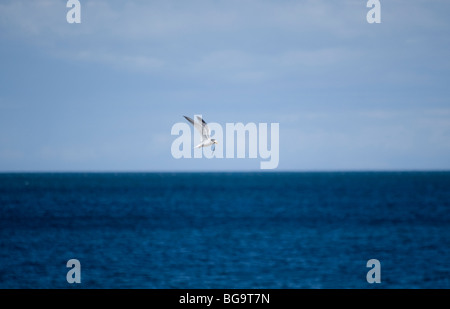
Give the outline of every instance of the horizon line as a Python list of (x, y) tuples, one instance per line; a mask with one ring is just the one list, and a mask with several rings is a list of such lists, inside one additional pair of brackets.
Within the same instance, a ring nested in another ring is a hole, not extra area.
[(77, 174), (132, 174), (167, 173), (167, 174), (172, 173), (395, 173), (408, 172), (412, 173), (429, 172), (450, 172), (450, 169), (338, 169), (334, 170), (330, 169), (316, 170), (258, 170), (213, 170), (209, 171), (189, 170), (53, 170), (46, 170), (38, 171), (40, 170), (6, 171), (0, 171), (0, 174), (60, 174), (68, 173)]

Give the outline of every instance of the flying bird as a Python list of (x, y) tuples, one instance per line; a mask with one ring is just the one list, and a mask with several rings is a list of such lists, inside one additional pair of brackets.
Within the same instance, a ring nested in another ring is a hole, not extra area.
[(215, 144), (219, 144), (218, 143), (215, 139), (211, 139), (210, 136), (211, 133), (209, 128), (207, 124), (201, 117), (197, 116), (197, 120), (200, 122), (196, 122), (192, 119), (189, 117), (185, 116), (183, 117), (187, 120), (198, 130), (202, 137), (202, 140), (200, 144), (194, 147), (195, 148), (200, 148), (210, 146), (212, 146), (212, 151), (215, 151)]

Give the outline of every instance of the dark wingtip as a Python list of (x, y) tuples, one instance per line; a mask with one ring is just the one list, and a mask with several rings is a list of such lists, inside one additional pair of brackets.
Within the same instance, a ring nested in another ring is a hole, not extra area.
[(187, 121), (194, 125), (194, 121), (189, 117), (185, 116), (183, 116)]
[(207, 124), (203, 119), (202, 117), (197, 116), (197, 119), (203, 123), (203, 124)]

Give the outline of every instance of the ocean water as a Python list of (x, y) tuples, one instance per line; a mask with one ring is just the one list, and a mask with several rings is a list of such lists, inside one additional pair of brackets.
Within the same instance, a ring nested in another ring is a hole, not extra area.
[[(28, 173), (0, 174), (0, 288), (287, 288), (450, 288), (450, 172), (342, 172), (338, 173), (116, 173)], [(81, 264), (81, 284), (68, 284), (66, 262), (77, 258)], [(366, 280), (369, 259), (378, 259), (381, 264), (381, 283), (369, 284)]]

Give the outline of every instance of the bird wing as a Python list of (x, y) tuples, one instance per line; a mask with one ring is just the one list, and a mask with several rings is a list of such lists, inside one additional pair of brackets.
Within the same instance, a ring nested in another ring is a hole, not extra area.
[(184, 116), (184, 118), (190, 122), (199, 132), (202, 136), (202, 140), (209, 139), (210, 134), (209, 129), (206, 123), (201, 118), (197, 116), (198, 120), (199, 119), (202, 124), (196, 122), (192, 119), (190, 117)]
[(201, 122), (202, 128), (202, 135), (204, 139), (210, 139), (210, 135), (211, 133), (209, 128), (207, 124), (201, 117), (197, 116), (197, 119)]

